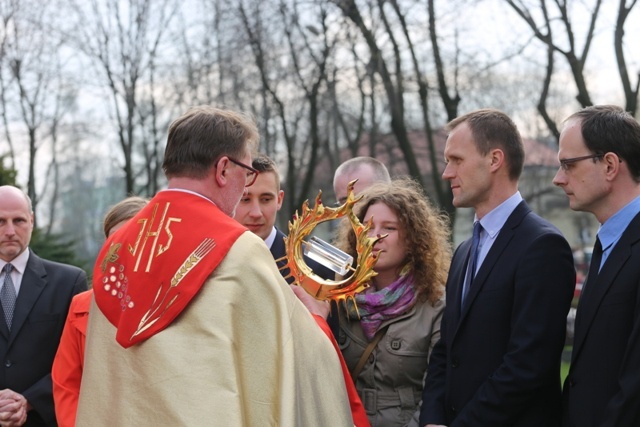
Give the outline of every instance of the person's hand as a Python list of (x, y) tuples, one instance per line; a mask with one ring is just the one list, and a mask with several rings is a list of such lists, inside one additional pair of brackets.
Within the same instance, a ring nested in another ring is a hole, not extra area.
[(26, 422), (29, 405), (25, 397), (9, 389), (0, 390), (0, 425), (3, 427), (17, 427), (22, 426)]
[(330, 312), (330, 306), (329, 302), (316, 300), (301, 287), (296, 285), (290, 285), (291, 288), (298, 298), (306, 307), (312, 314), (318, 315), (326, 319)]

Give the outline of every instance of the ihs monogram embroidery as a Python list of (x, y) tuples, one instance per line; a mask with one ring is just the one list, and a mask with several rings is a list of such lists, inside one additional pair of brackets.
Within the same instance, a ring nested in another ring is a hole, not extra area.
[[(128, 341), (132, 341), (145, 332), (160, 324), (168, 310), (182, 304), (183, 289), (180, 285), (187, 276), (216, 246), (215, 239), (208, 237), (198, 242), (194, 238), (186, 247), (183, 243), (177, 251), (171, 251), (172, 257), (159, 261), (159, 256), (167, 255), (174, 244), (175, 226), (183, 221), (180, 217), (170, 216), (171, 202), (161, 202), (149, 206), (144, 215), (136, 218), (137, 231), (133, 225), (125, 231), (127, 237), (124, 241), (112, 242), (101, 261), (100, 267), (104, 275), (101, 280), (102, 289), (109, 297), (118, 299), (122, 312), (127, 311), (128, 321), (134, 327)], [(176, 268), (174, 262), (177, 254), (181, 258), (185, 256), (183, 249), (195, 244), (196, 246)], [(155, 264), (163, 273), (146, 274), (150, 272)], [(134, 282), (135, 286), (128, 292), (129, 284)], [(170, 277), (167, 267), (174, 272)], [(154, 295), (153, 300), (149, 300), (150, 295)], [(143, 288), (143, 295), (138, 293)]]

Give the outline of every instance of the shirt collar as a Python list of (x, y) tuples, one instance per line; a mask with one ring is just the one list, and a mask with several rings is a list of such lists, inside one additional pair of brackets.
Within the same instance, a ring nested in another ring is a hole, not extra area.
[[(515, 193), (483, 217), (480, 222), (484, 230), (491, 239), (495, 238), (502, 228), (511, 214), (523, 199), (519, 191)], [(475, 214), (474, 218), (474, 222), (479, 220)]]
[(21, 275), (23, 275), (26, 269), (26, 265), (29, 259), (30, 251), (28, 246), (22, 253), (15, 258), (9, 262), (3, 261), (5, 260), (0, 260), (0, 272), (4, 267), (8, 263), (12, 264), (13, 268)]
[(275, 226), (273, 226), (271, 231), (269, 235), (265, 240), (265, 244), (270, 250), (275, 240), (277, 233)]
[(604, 224), (602, 224), (597, 234), (604, 252), (619, 239), (635, 216), (640, 212), (640, 196), (638, 196), (608, 219)]

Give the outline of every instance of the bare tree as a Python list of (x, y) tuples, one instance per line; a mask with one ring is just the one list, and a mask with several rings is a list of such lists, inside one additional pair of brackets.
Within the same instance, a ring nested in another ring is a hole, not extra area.
[[(505, 0), (527, 24), (538, 39), (566, 58), (576, 85), (577, 92), (576, 99), (583, 107), (593, 105), (584, 73), (585, 64), (594, 38), (597, 18), (602, 4), (602, 0), (597, 0), (591, 9), (589, 25), (586, 32), (584, 44), (581, 50), (577, 46), (575, 33), (569, 11), (569, 0), (553, 0), (558, 12), (558, 16), (551, 16), (548, 12), (546, 5), (546, 0), (541, 0), (541, 4), (543, 25), (539, 24), (533, 16), (533, 12), (523, 1)], [(550, 28), (554, 21), (558, 21), (564, 27), (566, 40), (565, 47), (555, 40), (550, 30), (544, 33), (539, 28)]]
[[(554, 54), (559, 54), (567, 60), (577, 92), (576, 99), (583, 108), (593, 103), (585, 75), (585, 66), (593, 41), (597, 34), (596, 26), (603, 2), (596, 0), (588, 6), (582, 3), (589, 18), (585, 33), (582, 49), (577, 46), (578, 35), (571, 17), (572, 8), (577, 7), (579, 3), (566, 0), (539, 0), (539, 7), (533, 6), (522, 0), (505, 0), (530, 28), (535, 38), (543, 42), (547, 49), (545, 74), (537, 108), (551, 133), (558, 140), (560, 132), (556, 123), (549, 113), (547, 105), (550, 86), (554, 77)], [(618, 70), (625, 97), (625, 109), (635, 115), (637, 110), (640, 80), (639, 72), (634, 85), (631, 80), (625, 55), (624, 40), (625, 26), (627, 18), (638, 1), (620, 0), (614, 33), (613, 41)], [(555, 6), (554, 13), (549, 10), (548, 3)], [(564, 37), (564, 42), (559, 40)]]
[[(50, 199), (48, 216), (49, 224), (45, 229), (50, 233), (53, 222), (57, 191), (56, 159), (59, 126), (64, 116), (74, 104), (75, 92), (65, 80), (65, 72), (60, 52), (64, 41), (52, 36), (48, 30), (57, 16), (52, 4), (42, 5), (33, 3), (28, 0), (13, 1), (8, 6), (2, 43), (2, 98), (5, 133), (11, 147), (13, 140), (27, 141), (28, 151), (27, 193), (32, 200), (35, 212), (43, 195)], [(44, 144), (50, 144), (51, 149), (42, 190), (37, 185), (38, 153)], [(8, 110), (9, 98), (16, 109)]]
[(410, 175), (419, 182), (424, 183), (421, 175), (412, 145), (409, 139), (405, 116), (404, 93), (404, 77), (402, 73), (402, 69), (400, 50), (391, 33), (387, 33), (393, 46), (393, 54), (390, 60), (394, 68), (392, 72), (372, 30), (365, 21), (355, 0), (330, 0), (343, 11), (344, 16), (353, 22), (360, 31), (369, 49), (371, 66), (380, 77), (384, 86), (391, 117), (391, 129), (403, 154)]
[[(264, 27), (265, 23), (263, 19), (260, 6), (256, 4), (250, 13), (243, 0), (238, 3), (238, 11), (250, 46), (254, 57), (254, 63), (259, 73), (262, 90), (268, 97), (265, 104), (273, 102), (277, 116), (278, 124), (285, 145), (288, 166), (286, 176), (288, 185), (293, 185), (296, 180), (294, 150), (296, 138), (296, 123), (299, 119), (299, 115), (293, 114), (293, 119), (287, 120), (288, 114), (287, 103), (278, 92), (277, 87), (279, 79), (278, 68), (274, 61), (269, 60), (265, 46), (269, 39), (266, 34)], [(267, 155), (273, 156), (273, 153), (267, 152)], [(271, 75), (276, 76), (273, 80)]]
[[(304, 165), (303, 170), (307, 171), (304, 175), (301, 185), (297, 193), (291, 192), (294, 197), (289, 197), (293, 203), (290, 207), (292, 212), (303, 203), (310, 191), (321, 148), (327, 149), (328, 145), (328, 138), (320, 133), (321, 125), (321, 118), (320, 103), (322, 95), (321, 90), (327, 90), (327, 64), (330, 59), (336, 40), (330, 38), (327, 20), (327, 11), (324, 5), (320, 4), (318, 8), (318, 19), (319, 31), (314, 27), (307, 27), (307, 32), (300, 24), (298, 2), (293, 2), (290, 14), (287, 5), (281, 0), (280, 5), (280, 12), (285, 22), (289, 21), (290, 25), (284, 26), (295, 75), (307, 101), (309, 128), (307, 139), (312, 144), (302, 143), (308, 150), (308, 157), (301, 159)], [(293, 178), (297, 168), (289, 166), (288, 171), (288, 178)], [(301, 53), (307, 57), (306, 65), (302, 63)], [(294, 183), (294, 179), (287, 182)]]
[(431, 42), (433, 52), (433, 56), (437, 77), (439, 94), (447, 114), (447, 120), (450, 121), (457, 117), (458, 113), (458, 107), (461, 100), (458, 88), (458, 71), (456, 67), (453, 72), (454, 96), (450, 95), (450, 91), (446, 76), (447, 72), (442, 56), (440, 46), (440, 41), (437, 34), (435, 4), (435, 0), (428, 0), (429, 35)]
[(195, 17), (188, 14), (184, 8), (178, 9), (175, 21), (177, 30), (169, 37), (176, 41), (172, 51), (175, 60), (172, 67), (174, 71), (170, 76), (170, 80), (173, 85), (177, 96), (176, 100), (179, 105), (193, 105), (209, 103), (217, 103), (226, 104), (231, 86), (230, 81), (232, 74), (231, 63), (235, 46), (231, 44), (234, 29), (230, 22), (233, 14), (222, 0), (197, 0), (194, 4), (200, 12)]
[[(238, 11), (253, 53), (255, 66), (259, 72), (263, 90), (268, 96), (267, 102), (274, 105), (273, 117), (277, 119), (277, 125), (284, 143), (287, 167), (285, 176), (287, 213), (293, 213), (309, 196), (321, 152), (330, 152), (329, 139), (324, 126), (332, 115), (325, 112), (321, 106), (324, 99), (328, 97), (329, 84), (327, 68), (336, 42), (327, 26), (327, 10), (322, 4), (303, 10), (299, 9), (300, 3), (296, 1), (287, 2), (281, 0), (270, 9), (265, 3), (257, 4), (250, 11), (243, 2), (239, 2)], [(267, 33), (272, 24), (264, 16), (270, 14), (283, 29), (281, 34)], [(283, 41), (288, 50), (276, 47), (280, 44), (274, 42), (275, 37)], [(285, 53), (289, 59), (284, 65), (277, 57)], [(304, 19), (314, 17), (313, 21)]]
[[(155, 74), (160, 44), (177, 5), (173, 0), (152, 1), (148, 0), (129, 0), (124, 2), (117, 0), (92, 0), (85, 2), (72, 4), (78, 21), (73, 33), (78, 48), (92, 59), (110, 96), (109, 110), (115, 123), (119, 143), (124, 159), (125, 190), (127, 194), (137, 193), (136, 177), (146, 173), (147, 181), (143, 188), (149, 193), (157, 188), (158, 136), (157, 119), (148, 120), (147, 115), (158, 115), (154, 99), (157, 95), (154, 91)], [(150, 124), (151, 142), (147, 148), (142, 133), (142, 125)], [(149, 109), (141, 111), (145, 98)], [(143, 160), (136, 162), (136, 154), (141, 155)], [(156, 164), (150, 168), (145, 166), (149, 162)]]
[[(346, 27), (346, 41), (353, 59), (353, 73), (357, 82), (359, 104), (355, 107), (351, 101), (347, 108), (343, 108), (338, 98), (338, 70), (336, 66), (332, 71), (331, 76), (328, 82), (330, 86), (331, 105), (334, 115), (332, 122), (334, 126), (334, 131), (332, 151), (335, 155), (331, 157), (331, 170), (335, 170), (341, 161), (339, 154), (341, 150), (339, 143), (341, 136), (346, 141), (346, 145), (352, 157), (357, 157), (360, 142), (365, 128), (365, 117), (367, 113), (367, 101), (371, 100), (369, 108), (372, 117), (368, 131), (370, 142), (374, 144), (377, 131), (377, 122), (374, 118), (376, 113), (375, 92), (372, 85), (368, 96), (366, 91), (367, 79), (375, 86), (375, 78), (366, 68), (356, 49), (356, 43), (350, 29)], [(353, 120), (348, 120), (350, 108), (357, 108), (357, 114), (351, 115)]]
[(620, 0), (614, 35), (614, 46), (618, 69), (626, 100), (625, 109), (635, 116), (637, 112), (640, 83), (640, 68), (636, 73), (636, 80), (635, 85), (631, 82), (625, 57), (624, 44), (625, 23), (631, 11), (636, 4), (638, 0), (631, 0), (627, 6), (627, 0)]
[[(4, 132), (8, 147), (8, 156), (10, 161), (9, 169), (15, 169), (15, 150), (9, 124), (9, 113), (7, 103), (7, 99), (9, 88), (9, 84), (6, 79), (5, 75), (8, 65), (6, 60), (11, 28), (15, 20), (15, 16), (17, 9), (18, 0), (5, 1), (0, 1), (0, 17), (2, 26), (0, 29), (0, 104), (2, 120), (4, 128)], [(2, 154), (3, 159), (7, 155)]]
[[(418, 84), (418, 95), (421, 108), (429, 159), (431, 174), (431, 180), (436, 193), (436, 199), (439, 204), (447, 213), (452, 223), (455, 223), (456, 210), (452, 203), (451, 186), (441, 180), (440, 164), (434, 138), (434, 130), (431, 124), (429, 98), (429, 89), (425, 71), (420, 66), (416, 49), (407, 25), (405, 16), (400, 7), (397, 0), (389, 0), (397, 15), (402, 31), (405, 37), (413, 66), (414, 79)], [(445, 76), (445, 68), (441, 57), (438, 38), (436, 34), (436, 26), (434, 0), (429, 0), (428, 4), (429, 20), (429, 32), (438, 81), (439, 94), (447, 113), (448, 121), (458, 116), (458, 106), (461, 99), (457, 87), (457, 79), (454, 79), (455, 96), (449, 96), (449, 90)]]

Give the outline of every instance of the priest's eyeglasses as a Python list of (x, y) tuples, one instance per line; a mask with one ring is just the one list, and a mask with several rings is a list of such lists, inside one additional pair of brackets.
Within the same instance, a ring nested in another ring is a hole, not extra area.
[(230, 157), (228, 157), (231, 162), (247, 170), (246, 176), (245, 187), (249, 187), (254, 184), (256, 180), (259, 173), (259, 171), (245, 164)]
[(577, 162), (584, 160), (591, 159), (596, 159), (603, 158), (605, 154), (601, 153), (599, 154), (595, 154), (564, 159), (559, 160), (561, 169), (566, 172), (570, 170), (571, 165), (572, 165)]

